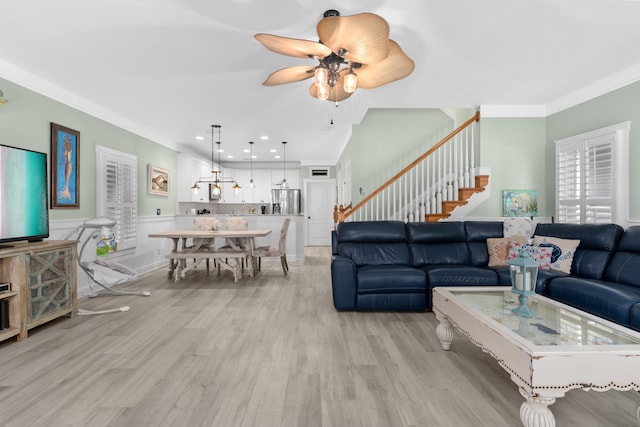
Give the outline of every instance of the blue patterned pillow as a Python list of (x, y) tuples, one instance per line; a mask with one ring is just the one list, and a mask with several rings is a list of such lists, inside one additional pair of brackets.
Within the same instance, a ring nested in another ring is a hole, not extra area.
[(533, 245), (522, 244), (515, 242), (511, 242), (509, 245), (509, 252), (507, 257), (507, 261), (513, 259), (519, 256), (520, 249), (524, 249), (532, 260), (538, 263), (538, 267), (542, 269), (549, 269), (551, 260), (551, 248), (532, 246)]
[(546, 236), (535, 236), (534, 237), (534, 246), (551, 248), (551, 269), (560, 271), (569, 274), (571, 270), (572, 263), (575, 252), (580, 243), (580, 240), (564, 239)]

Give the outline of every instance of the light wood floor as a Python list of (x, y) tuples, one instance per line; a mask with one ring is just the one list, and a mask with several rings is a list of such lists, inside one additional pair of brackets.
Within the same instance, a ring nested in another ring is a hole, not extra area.
[[(457, 336), (449, 352), (442, 351), (435, 335), (436, 320), (433, 313), (338, 313), (332, 306), (328, 248), (308, 248), (305, 266), (290, 265), (290, 275), (284, 277), (278, 262), (264, 262), (260, 276), (234, 284), (230, 272), (208, 274), (200, 267), (185, 281), (175, 284), (162, 269), (127, 287), (152, 291), (151, 297), (102, 297), (80, 300), (82, 309), (101, 309), (130, 304), (130, 312), (62, 319), (32, 330), (28, 339), (18, 343), (14, 340), (0, 344), (0, 425), (7, 426), (472, 426), (518, 426), (521, 397), (514, 384), (494, 360), (463, 337)], [(636, 426), (634, 407), (640, 396), (637, 392), (586, 392), (574, 389), (552, 406), (558, 426)]]

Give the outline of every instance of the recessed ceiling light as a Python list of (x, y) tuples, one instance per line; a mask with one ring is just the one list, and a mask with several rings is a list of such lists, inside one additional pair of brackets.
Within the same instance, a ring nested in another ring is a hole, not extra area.
[(249, 153), (251, 151), (248, 149), (243, 149), (244, 154), (245, 153)]
[(219, 154), (220, 153), (223, 153), (225, 151), (222, 149), (218, 149)]
[(202, 136), (196, 136), (195, 139), (198, 140), (204, 140), (204, 137)]
[(270, 149), (270, 152), (273, 153), (274, 153), (278, 151), (275, 149)]
[(232, 155), (228, 155), (227, 157), (228, 159), (232, 159), (234, 157)]
[(280, 157), (280, 155), (275, 155), (274, 157), (277, 159), (281, 158)]
[(268, 136), (264, 135), (260, 136), (260, 139), (263, 140), (268, 140), (269, 138)]
[(252, 159), (256, 159), (258, 157), (256, 155), (252, 155), (251, 157)]

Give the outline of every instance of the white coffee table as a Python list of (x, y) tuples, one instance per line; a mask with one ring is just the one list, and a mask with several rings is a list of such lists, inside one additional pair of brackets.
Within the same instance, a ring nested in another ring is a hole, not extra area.
[[(555, 400), (574, 388), (599, 391), (640, 389), (640, 333), (628, 329), (544, 297), (537, 295), (530, 297), (529, 307), (536, 313), (530, 320), (514, 314), (510, 311), (519, 305), (517, 296), (510, 292), (510, 287), (439, 287), (433, 289), (433, 309), (439, 322), (436, 332), (444, 350), (449, 350), (453, 337), (453, 326), (477, 345), (494, 357), (509, 374), (525, 399), (520, 409), (520, 417), (524, 426), (530, 427), (555, 426), (555, 419), (549, 407)], [(636, 407), (636, 417), (640, 423), (640, 402)]]

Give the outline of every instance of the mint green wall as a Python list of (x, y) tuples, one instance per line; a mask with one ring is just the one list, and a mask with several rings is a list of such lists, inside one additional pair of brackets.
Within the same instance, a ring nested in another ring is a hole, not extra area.
[[(546, 162), (548, 171), (553, 171), (555, 167), (555, 147), (553, 141), (563, 138), (627, 121), (632, 121), (629, 137), (629, 220), (640, 220), (640, 195), (638, 191), (640, 179), (640, 168), (636, 167), (640, 162), (640, 82), (636, 82), (552, 115), (547, 118), (546, 144)], [(552, 174), (547, 177), (547, 203), (551, 206), (555, 205), (554, 193), (555, 183), (555, 178)]]
[(546, 197), (546, 177), (549, 173), (553, 174), (553, 167), (550, 172), (545, 166), (545, 118), (480, 118), (480, 158), (476, 160), (476, 166), (491, 167), (491, 193), (490, 198), (480, 206), (472, 211), (468, 216), (475, 217), (497, 217), (502, 216), (502, 190), (513, 189), (537, 190), (539, 216), (553, 216), (553, 204), (549, 205), (545, 203)]
[(338, 161), (339, 167), (343, 169), (347, 161), (351, 160), (351, 186), (352, 204), (356, 204), (364, 198), (357, 189), (364, 186), (365, 196), (373, 190), (371, 182), (376, 183), (376, 188), (406, 166), (440, 139), (453, 130), (453, 120), (439, 109), (370, 109), (360, 124), (353, 127), (352, 135)]
[[(0, 78), (0, 88), (9, 102), (0, 109), (0, 143), (50, 153), (50, 123), (54, 122), (80, 132), (80, 209), (50, 210), (50, 219), (54, 220), (91, 218), (95, 216), (96, 203), (95, 196), (96, 181), (95, 146), (101, 145), (138, 156), (138, 216), (155, 215), (157, 207), (161, 209), (162, 215), (175, 215), (177, 189), (170, 184), (170, 197), (163, 197), (147, 194), (147, 163), (168, 169), (175, 174), (177, 153), (172, 150), (49, 98)], [(173, 175), (171, 179), (175, 182), (177, 177)]]

